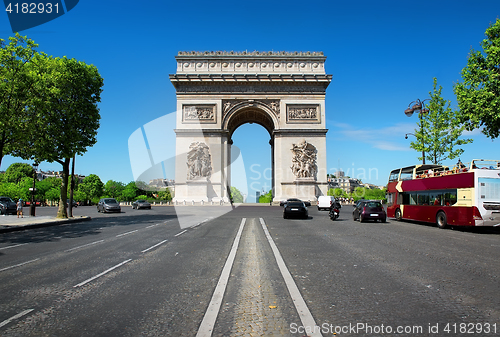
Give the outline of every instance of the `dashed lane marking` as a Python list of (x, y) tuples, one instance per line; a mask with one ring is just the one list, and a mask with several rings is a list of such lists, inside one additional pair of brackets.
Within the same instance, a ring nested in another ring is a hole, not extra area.
[(144, 253), (155, 248), (168, 241), (169, 240), (165, 240), (161, 241), (161, 242), (150, 247), (140, 252)]
[(8, 267), (7, 267), (0, 269), (0, 272), (14, 268), (28, 264), (36, 261), (40, 259), (39, 258), (35, 258), (37, 259), (32, 260), (22, 263)]
[(101, 273), (82, 282), (72, 287), (75, 288), (76, 288), (84, 285), (104, 275), (121, 266), (131, 261), (133, 259), (129, 259), (119, 264), (112, 267)]
[(26, 315), (33, 311), (35, 309), (28, 309), (21, 312), (22, 313), (17, 314), (6, 320), (0, 323), (0, 327), (2, 327), (8, 324), (14, 320), (21, 318), (21, 317)]

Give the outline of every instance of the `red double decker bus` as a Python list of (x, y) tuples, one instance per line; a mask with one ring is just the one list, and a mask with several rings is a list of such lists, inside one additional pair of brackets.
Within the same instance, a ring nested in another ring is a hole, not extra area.
[(451, 169), (445, 166), (437, 165), (416, 165), (393, 170), (390, 174), (387, 189), (387, 197), (388, 203), (387, 216), (400, 220), (405, 219), (424, 222), (436, 223), (439, 228), (444, 228), (448, 226), (500, 226), (500, 160), (474, 160), (469, 164), (465, 165), (460, 162)]

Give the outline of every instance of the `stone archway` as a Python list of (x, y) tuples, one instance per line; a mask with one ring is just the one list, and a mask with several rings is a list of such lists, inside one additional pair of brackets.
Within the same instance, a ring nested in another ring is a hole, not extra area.
[(324, 68), (325, 56), (321, 53), (255, 52), (251, 53), (217, 52), (180, 52), (177, 58), (177, 73), (169, 76), (177, 95), (176, 156), (175, 201), (206, 201), (229, 202), (230, 173), (232, 134), (241, 124), (254, 123), (262, 125), (270, 134), (272, 159), (274, 202), (293, 197), (312, 201), (327, 191), (325, 107), (325, 91), (331, 80), (331, 75), (326, 74)]

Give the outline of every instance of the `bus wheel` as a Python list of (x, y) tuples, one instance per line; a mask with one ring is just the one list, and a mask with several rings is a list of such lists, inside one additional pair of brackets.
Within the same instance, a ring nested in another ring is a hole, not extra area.
[(446, 228), (447, 224), (447, 219), (446, 214), (442, 211), (441, 211), (437, 213), (436, 217), (436, 221), (438, 228), (442, 229)]
[(402, 214), (400, 209), (398, 209), (400, 208), (396, 209), (395, 214), (395, 218), (397, 221), (401, 221), (402, 219)]

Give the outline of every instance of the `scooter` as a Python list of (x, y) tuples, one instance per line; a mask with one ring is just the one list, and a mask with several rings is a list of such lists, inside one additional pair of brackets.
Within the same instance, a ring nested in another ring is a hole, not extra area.
[(329, 216), (332, 221), (336, 220), (339, 216), (340, 210), (339, 212), (339, 208), (335, 206), (332, 206), (329, 211)]

